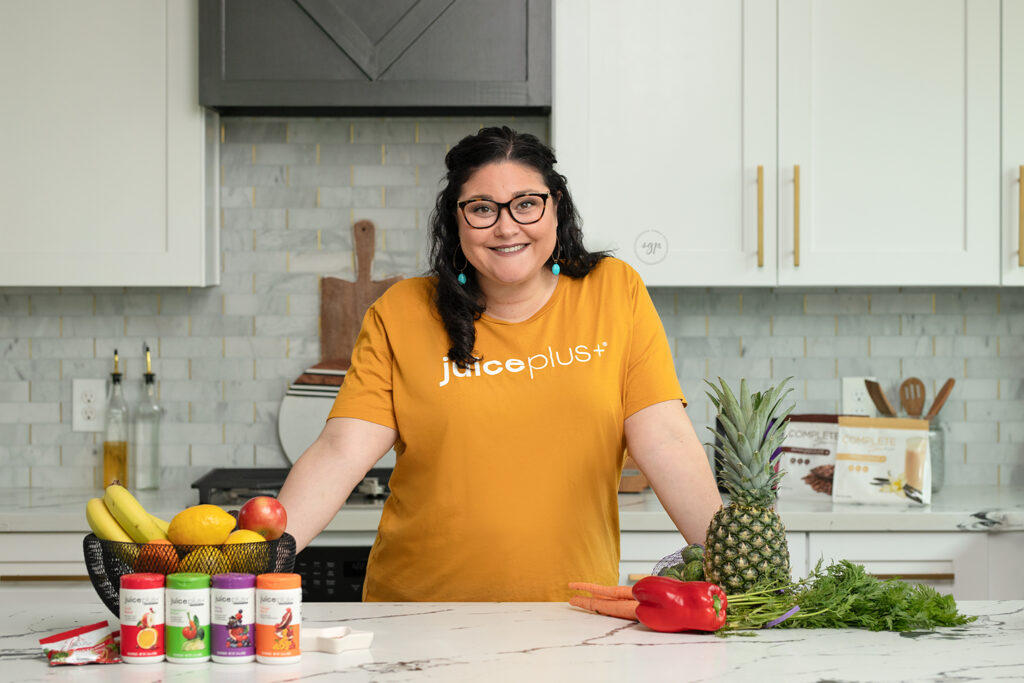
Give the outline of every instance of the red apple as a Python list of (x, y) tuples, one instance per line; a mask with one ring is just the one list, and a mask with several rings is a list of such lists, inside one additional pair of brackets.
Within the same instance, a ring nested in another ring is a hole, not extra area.
[(268, 540), (278, 539), (285, 531), (287, 524), (287, 516), (284, 506), (275, 498), (268, 496), (258, 496), (247, 501), (238, 512), (238, 528), (254, 531), (258, 533)]

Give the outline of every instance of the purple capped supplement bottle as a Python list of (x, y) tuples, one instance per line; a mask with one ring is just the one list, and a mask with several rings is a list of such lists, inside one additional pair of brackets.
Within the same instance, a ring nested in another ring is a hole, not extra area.
[(253, 574), (239, 573), (221, 573), (213, 576), (211, 594), (211, 658), (216, 663), (246, 663), (255, 661), (255, 587), (256, 579)]

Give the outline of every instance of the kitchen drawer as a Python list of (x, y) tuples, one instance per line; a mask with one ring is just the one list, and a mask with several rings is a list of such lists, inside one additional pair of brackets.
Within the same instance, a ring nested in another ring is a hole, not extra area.
[(944, 532), (854, 532), (819, 533), (811, 532), (808, 536), (808, 563), (812, 568), (820, 557), (825, 565), (840, 558), (864, 565), (869, 572), (881, 578), (898, 576), (909, 581), (933, 586), (942, 593), (952, 593), (957, 600), (989, 600), (989, 564), (987, 535), (982, 533)]
[(84, 533), (2, 533), (0, 539), (0, 577), (67, 576), (87, 576), (87, 570), (84, 562), (83, 543)]

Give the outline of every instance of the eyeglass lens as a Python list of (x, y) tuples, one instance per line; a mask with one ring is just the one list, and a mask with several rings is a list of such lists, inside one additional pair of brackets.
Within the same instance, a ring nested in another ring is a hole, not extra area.
[(497, 222), (501, 207), (507, 206), (510, 214), (515, 221), (521, 224), (527, 224), (537, 222), (543, 215), (545, 208), (546, 202), (544, 197), (535, 195), (524, 195), (513, 199), (509, 202), (500, 204), (489, 200), (473, 200), (464, 204), (463, 211), (465, 217), (470, 226), (477, 228), (489, 227)]

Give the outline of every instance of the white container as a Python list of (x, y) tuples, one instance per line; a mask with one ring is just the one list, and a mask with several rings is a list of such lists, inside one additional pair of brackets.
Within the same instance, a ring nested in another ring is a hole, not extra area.
[(266, 664), (290, 664), (299, 662), (301, 658), (300, 638), (301, 622), (301, 578), (298, 574), (278, 573), (258, 575), (256, 585), (256, 658), (258, 662)]
[(127, 663), (150, 663), (163, 661), (165, 657), (164, 624), (164, 586), (165, 578), (163, 574), (147, 573), (137, 573), (122, 576), (120, 580), (119, 601), (119, 611), (121, 630), (121, 659)]
[(213, 576), (211, 594), (211, 657), (214, 662), (226, 664), (247, 663), (255, 661), (255, 575), (243, 573), (221, 573)]

